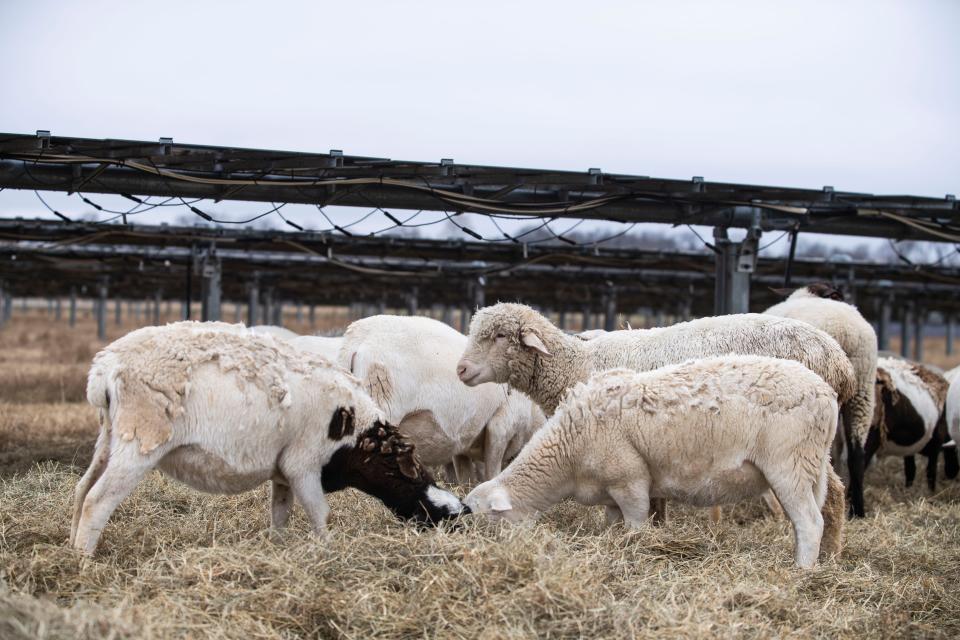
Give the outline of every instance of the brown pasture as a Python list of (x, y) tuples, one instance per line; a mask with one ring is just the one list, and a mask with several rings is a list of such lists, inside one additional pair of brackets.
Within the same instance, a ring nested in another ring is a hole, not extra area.
[[(154, 473), (121, 505), (105, 529), (98, 557), (86, 560), (68, 548), (71, 492), (89, 457), (97, 426), (95, 413), (83, 400), (85, 370), (98, 347), (89, 319), (72, 331), (39, 316), (0, 329), (0, 638), (155, 638), (442, 637), (446, 638), (801, 637), (960, 637), (960, 482), (943, 480), (933, 496), (922, 485), (904, 489), (900, 461), (888, 458), (868, 472), (869, 518), (848, 524), (844, 554), (807, 572), (792, 567), (792, 535), (787, 523), (767, 518), (758, 502), (726, 508), (722, 524), (709, 526), (705, 511), (676, 505), (669, 525), (633, 534), (604, 528), (600, 511), (566, 503), (552, 510), (532, 529), (503, 528), (468, 518), (461, 526), (422, 531), (395, 521), (376, 501), (350, 490), (331, 496), (331, 533), (324, 539), (313, 538), (299, 509), (283, 535), (268, 532), (267, 487), (234, 497), (200, 494)], [(110, 328), (113, 338), (132, 326)]]

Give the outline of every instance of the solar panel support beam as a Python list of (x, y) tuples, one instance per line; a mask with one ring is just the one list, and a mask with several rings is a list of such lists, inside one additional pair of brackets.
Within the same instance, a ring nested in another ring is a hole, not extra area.
[(96, 306), (97, 334), (99, 340), (106, 340), (106, 319), (108, 299), (108, 282), (104, 279), (98, 283), (98, 298)]
[(716, 259), (715, 308), (715, 315), (749, 313), (750, 275), (755, 270), (759, 232), (752, 230), (743, 241), (730, 241), (726, 227), (716, 227), (713, 232), (717, 251)]
[(202, 258), (201, 267), (202, 311), (202, 321), (219, 321), (221, 317), (221, 300), (222, 296), (221, 281), (221, 262), (212, 249), (205, 252)]

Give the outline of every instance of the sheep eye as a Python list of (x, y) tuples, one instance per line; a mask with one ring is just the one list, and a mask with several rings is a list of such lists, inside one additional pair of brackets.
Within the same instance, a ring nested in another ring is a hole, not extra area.
[(506, 337), (507, 336), (503, 333), (497, 333), (495, 337), (497, 339), (505, 339)]

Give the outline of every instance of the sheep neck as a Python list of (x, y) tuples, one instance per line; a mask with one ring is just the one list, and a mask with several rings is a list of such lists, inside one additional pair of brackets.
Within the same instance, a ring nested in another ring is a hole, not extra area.
[(510, 384), (532, 398), (541, 408), (547, 416), (552, 415), (566, 391), (577, 383), (586, 381), (594, 367), (591, 354), (585, 342), (554, 329), (545, 333), (541, 338), (552, 355), (547, 357), (536, 354), (527, 369), (519, 371), (511, 378)]
[(525, 515), (533, 515), (547, 510), (572, 494), (570, 458), (566, 446), (570, 439), (562, 437), (561, 425), (555, 425), (546, 433), (529, 446), (524, 448), (518, 456), (501, 475), (499, 480), (512, 496), (515, 510)]

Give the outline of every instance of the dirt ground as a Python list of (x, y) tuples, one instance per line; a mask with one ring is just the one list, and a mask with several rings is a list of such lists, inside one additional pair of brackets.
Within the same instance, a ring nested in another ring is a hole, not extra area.
[[(375, 500), (351, 490), (331, 496), (331, 532), (324, 540), (313, 537), (299, 508), (284, 534), (269, 533), (267, 487), (234, 497), (201, 494), (154, 473), (120, 506), (105, 529), (98, 557), (86, 560), (67, 547), (72, 489), (88, 461), (96, 434), (96, 416), (84, 400), (85, 372), (99, 345), (91, 319), (83, 319), (73, 331), (38, 314), (0, 329), (0, 638), (135, 638), (460, 637), (467, 638), (598, 637), (960, 637), (960, 482), (942, 480), (932, 496), (923, 484), (905, 489), (900, 459), (886, 459), (868, 471), (868, 519), (847, 524), (845, 553), (807, 572), (792, 567), (792, 533), (787, 522), (767, 518), (759, 501), (727, 507), (720, 525), (709, 526), (705, 510), (673, 506), (669, 525), (633, 534), (603, 527), (601, 510), (567, 503), (553, 509), (533, 528), (498, 527), (469, 517), (460, 525), (422, 531), (397, 521)], [(110, 325), (111, 338), (134, 327)]]

